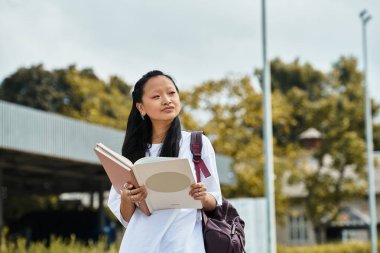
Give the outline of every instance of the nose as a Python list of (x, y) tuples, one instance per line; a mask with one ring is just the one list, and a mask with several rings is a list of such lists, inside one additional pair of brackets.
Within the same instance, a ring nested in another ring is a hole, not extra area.
[(165, 105), (167, 105), (171, 103), (171, 101), (169, 97), (167, 96), (163, 96), (163, 102), (161, 102)]

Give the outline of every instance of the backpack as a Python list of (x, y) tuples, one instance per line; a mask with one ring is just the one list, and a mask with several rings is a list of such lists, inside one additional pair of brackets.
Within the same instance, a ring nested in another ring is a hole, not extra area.
[[(203, 234), (205, 249), (207, 253), (239, 253), (244, 252), (245, 238), (244, 229), (245, 223), (240, 217), (237, 211), (230, 202), (223, 198), (221, 206), (217, 206), (213, 211), (207, 211), (201, 210), (202, 216), (202, 220)], [(197, 178), (197, 182), (200, 182), (200, 173), (201, 171), (206, 178), (211, 175), (204, 162), (201, 157), (202, 143), (202, 132), (191, 132), (191, 146), (190, 148), (193, 155), (193, 160)]]

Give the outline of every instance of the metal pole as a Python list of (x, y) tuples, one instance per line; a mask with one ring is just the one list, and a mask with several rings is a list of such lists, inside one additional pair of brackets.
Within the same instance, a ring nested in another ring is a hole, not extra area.
[(3, 234), (4, 216), (4, 211), (3, 213), (4, 207), (4, 193), (3, 188), (4, 190), (3, 181), (3, 168), (0, 167), (0, 247), (4, 245), (2, 244), (5, 244), (5, 241), (2, 241)]
[(262, 28), (263, 50), (263, 96), (264, 118), (264, 141), (265, 163), (265, 186), (267, 210), (267, 222), (268, 244), (268, 252), (273, 253), (277, 252), (276, 247), (276, 229), (275, 210), (274, 187), (273, 153), (272, 128), (271, 94), (270, 73), (270, 66), (267, 60), (267, 52), (266, 21), (266, 13), (265, 0), (262, 0)]
[(364, 9), (360, 14), (360, 18), (362, 19), (363, 31), (363, 50), (364, 72), (364, 82), (365, 116), (366, 145), (367, 157), (368, 179), (368, 195), (369, 199), (370, 221), (371, 250), (371, 253), (377, 253), (377, 232), (376, 203), (376, 199), (374, 169), (373, 147), (372, 124), (372, 119), (371, 106), (369, 94), (368, 83), (368, 73), (367, 59), (366, 36), (366, 25), (371, 18)]

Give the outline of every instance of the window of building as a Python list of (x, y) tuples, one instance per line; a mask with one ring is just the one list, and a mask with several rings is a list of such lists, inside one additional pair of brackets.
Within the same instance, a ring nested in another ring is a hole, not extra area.
[(288, 230), (289, 240), (291, 244), (302, 244), (307, 242), (308, 238), (307, 220), (306, 216), (302, 215), (291, 215), (289, 216), (288, 217)]

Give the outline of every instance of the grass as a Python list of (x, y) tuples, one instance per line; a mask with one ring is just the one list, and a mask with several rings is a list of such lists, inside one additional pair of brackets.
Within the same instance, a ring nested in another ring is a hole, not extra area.
[[(5, 228), (2, 234), (0, 249), (0, 253), (79, 253), (118, 253), (119, 244), (115, 244), (107, 245), (106, 238), (102, 237), (98, 242), (91, 241), (84, 243), (80, 241), (73, 235), (68, 239), (64, 239), (52, 236), (48, 245), (46, 242), (33, 242), (28, 244), (26, 238), (19, 238), (14, 241), (5, 240), (7, 232)], [(339, 243), (310, 246), (283, 246), (279, 245), (277, 252), (280, 253), (370, 253), (370, 247), (369, 243), (357, 242), (351, 242), (349, 243)], [(380, 253), (380, 246), (378, 250)]]

